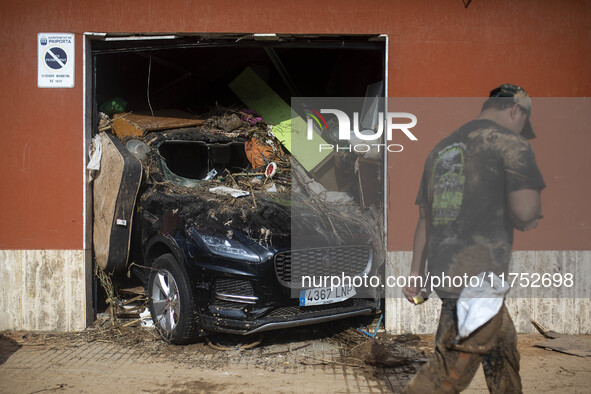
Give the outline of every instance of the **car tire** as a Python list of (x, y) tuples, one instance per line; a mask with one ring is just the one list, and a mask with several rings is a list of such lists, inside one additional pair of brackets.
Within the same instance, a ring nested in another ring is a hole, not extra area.
[(165, 254), (160, 256), (154, 261), (148, 282), (148, 289), (149, 305), (153, 321), (155, 326), (164, 339), (174, 344), (185, 344), (191, 342), (195, 338), (198, 326), (196, 316), (196, 309), (189, 280), (185, 270), (171, 254)]

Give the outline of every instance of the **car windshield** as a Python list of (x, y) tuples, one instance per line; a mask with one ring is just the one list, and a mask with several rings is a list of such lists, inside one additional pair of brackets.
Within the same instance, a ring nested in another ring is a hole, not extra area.
[(165, 178), (170, 181), (181, 186), (194, 187), (198, 185), (200, 181), (212, 179), (223, 175), (226, 170), (232, 173), (245, 171), (250, 165), (246, 155), (243, 142), (213, 143), (208, 143), (201, 141), (166, 141), (159, 146), (158, 150), (161, 157)]

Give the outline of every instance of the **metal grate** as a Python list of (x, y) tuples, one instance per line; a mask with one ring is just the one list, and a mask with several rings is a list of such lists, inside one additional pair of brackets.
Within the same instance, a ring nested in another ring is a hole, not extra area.
[(252, 286), (250, 282), (246, 280), (241, 280), (225, 278), (218, 278), (215, 283), (215, 289), (217, 294), (228, 294), (242, 296), (253, 296), (254, 294)]
[(287, 251), (278, 253), (275, 257), (275, 269), (277, 277), (280, 283), (286, 287), (297, 288), (301, 287), (301, 282), (302, 276), (339, 276), (343, 275), (350, 276), (361, 275), (368, 267), (371, 262), (372, 250), (368, 245), (360, 245), (357, 246), (330, 247)]
[(210, 306), (216, 309), (227, 309), (238, 310), (242, 310), (248, 305), (242, 304), (244, 303), (239, 303), (228, 301), (218, 299), (214, 299), (211, 303)]

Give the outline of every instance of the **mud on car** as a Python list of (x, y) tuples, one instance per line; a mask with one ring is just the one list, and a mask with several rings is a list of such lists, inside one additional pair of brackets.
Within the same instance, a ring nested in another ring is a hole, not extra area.
[[(103, 131), (98, 138), (102, 153), (100, 169), (94, 179), (94, 250), (96, 265), (108, 272), (131, 272), (144, 282), (153, 321), (160, 333), (173, 343), (182, 344), (209, 333), (249, 334), (375, 313), (379, 295), (376, 289), (356, 289), (351, 286), (328, 289), (302, 285), (302, 275), (375, 275), (382, 269), (385, 260), (377, 211), (363, 208), (353, 199), (335, 209), (308, 187), (314, 180), (278, 142), (263, 121), (254, 122), (243, 113), (235, 112), (212, 118), (199, 125), (144, 133), (140, 136), (122, 136)], [(224, 128), (231, 117), (235, 125)]]

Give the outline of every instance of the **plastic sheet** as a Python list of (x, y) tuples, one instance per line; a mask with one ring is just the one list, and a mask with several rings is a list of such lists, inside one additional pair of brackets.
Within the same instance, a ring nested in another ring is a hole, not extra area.
[(455, 340), (459, 340), (467, 337), (473, 332), (493, 318), (499, 311), (503, 304), (504, 298), (510, 287), (508, 283), (504, 281), (495, 274), (490, 272), (484, 272), (477, 275), (482, 279), (479, 286), (471, 287), (467, 287), (463, 289), (457, 302), (456, 310), (458, 321), (458, 336)]

